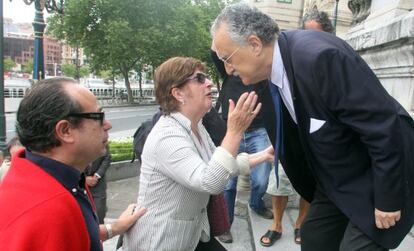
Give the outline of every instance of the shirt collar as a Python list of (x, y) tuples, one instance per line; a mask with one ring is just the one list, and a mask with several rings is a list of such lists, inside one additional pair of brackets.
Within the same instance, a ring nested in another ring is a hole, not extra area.
[(81, 174), (78, 170), (63, 163), (31, 152), (27, 150), (25, 152), (25, 158), (34, 163), (56, 179), (60, 183), (68, 190), (71, 191), (75, 188), (79, 187), (84, 188), (84, 180), (82, 183), (83, 177), (82, 179)]
[[(191, 132), (191, 123), (190, 119), (186, 117), (186, 116), (179, 112), (174, 112), (170, 114), (170, 116), (177, 120), (188, 132)], [(198, 127), (199, 129), (202, 123), (202, 122), (201, 119), (198, 123)]]
[(283, 83), (284, 67), (282, 59), (279, 45), (277, 40), (274, 45), (273, 55), (273, 59), (271, 77), (270, 81), (281, 89), (283, 89)]

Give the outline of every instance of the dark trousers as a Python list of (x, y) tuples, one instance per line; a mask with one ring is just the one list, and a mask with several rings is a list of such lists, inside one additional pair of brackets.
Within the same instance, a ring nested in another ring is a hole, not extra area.
[(386, 249), (378, 245), (362, 232), (358, 227), (351, 223), (348, 219), (326, 196), (320, 189), (317, 189), (309, 210), (305, 219), (301, 227), (301, 250), (304, 251), (360, 251), (386, 251)]
[(197, 246), (195, 250), (196, 251), (228, 251), (213, 237), (211, 237), (209, 242), (202, 242), (200, 241)]
[(104, 219), (106, 215), (107, 209), (107, 201), (106, 197), (93, 197), (96, 208), (99, 221), (99, 224), (104, 224)]

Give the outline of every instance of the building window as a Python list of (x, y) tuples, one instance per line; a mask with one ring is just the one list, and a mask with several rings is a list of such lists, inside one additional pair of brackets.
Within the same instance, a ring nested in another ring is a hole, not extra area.
[(284, 3), (290, 3), (291, 5), (292, 1), (293, 0), (277, 0), (277, 2)]

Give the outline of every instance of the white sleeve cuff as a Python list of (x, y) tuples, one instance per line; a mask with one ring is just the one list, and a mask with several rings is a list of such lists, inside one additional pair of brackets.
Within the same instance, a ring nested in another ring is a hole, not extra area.
[(249, 156), (250, 155), (244, 152), (237, 155), (237, 162), (239, 169), (239, 173), (242, 175), (246, 175), (250, 174)]
[(224, 148), (220, 146), (218, 147), (217, 147), (212, 157), (212, 159), (218, 163), (225, 169), (229, 172), (231, 176), (235, 176), (239, 175), (239, 171), (238, 164), (233, 156)]

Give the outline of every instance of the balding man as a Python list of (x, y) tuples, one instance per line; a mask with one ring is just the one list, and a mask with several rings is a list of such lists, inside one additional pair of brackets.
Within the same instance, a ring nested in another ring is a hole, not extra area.
[(108, 142), (108, 130), (112, 128), (110, 122), (105, 119), (104, 113), (99, 105), (95, 96), (86, 88), (69, 78), (55, 78), (38, 82), (22, 100), (17, 113), (17, 131), (20, 141), (27, 150), (22, 150), (14, 156), (11, 167), (1, 186), (0, 193), (0, 245), (3, 250), (102, 250), (102, 241), (124, 232), (144, 213), (145, 209), (133, 213), (134, 205), (130, 205), (114, 224), (99, 225), (91, 195), (85, 185), (84, 169), (93, 161), (106, 153), (106, 146)]

